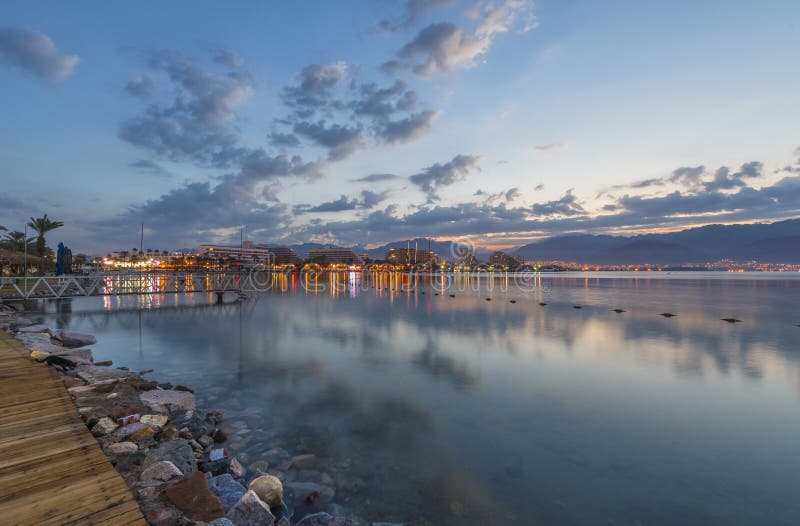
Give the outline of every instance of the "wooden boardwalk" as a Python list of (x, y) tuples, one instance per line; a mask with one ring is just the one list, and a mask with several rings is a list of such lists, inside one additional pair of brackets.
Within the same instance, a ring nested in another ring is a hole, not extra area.
[(57, 373), (50, 367), (30, 360), (26, 348), (0, 330), (0, 523), (6, 525), (63, 524), (107, 524), (111, 525), (146, 524), (135, 499), (79, 416), (77, 409)]

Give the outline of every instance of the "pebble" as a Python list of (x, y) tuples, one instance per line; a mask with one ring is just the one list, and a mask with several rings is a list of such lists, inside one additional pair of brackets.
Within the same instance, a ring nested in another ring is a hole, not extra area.
[(118, 427), (116, 423), (110, 417), (104, 417), (99, 419), (95, 425), (91, 429), (92, 434), (98, 437), (107, 435), (115, 431)]
[(134, 453), (138, 451), (138, 445), (133, 442), (127, 441), (124, 442), (114, 443), (107, 445), (107, 450), (112, 453), (117, 455), (121, 454), (130, 453)]
[(271, 506), (279, 506), (283, 498), (283, 486), (280, 480), (276, 477), (272, 475), (262, 475), (252, 480), (249, 485), (248, 489), (255, 492), (264, 502)]

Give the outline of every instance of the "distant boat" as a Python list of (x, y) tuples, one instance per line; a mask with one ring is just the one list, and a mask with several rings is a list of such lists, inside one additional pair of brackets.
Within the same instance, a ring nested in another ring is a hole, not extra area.
[(734, 318), (722, 318), (721, 321), (725, 321), (729, 323), (736, 323), (741, 322), (741, 320)]
[(540, 302), (539, 305), (542, 306), (547, 306), (547, 303)]
[(580, 305), (573, 305), (573, 308), (576, 309), (581, 309), (584, 308)]
[(486, 301), (490, 301), (493, 299), (491, 298), (486, 298), (485, 297)]
[(614, 311), (612, 312), (618, 313), (622, 313), (627, 312), (624, 309), (616, 308), (612, 310)]
[(669, 318), (676, 316), (677, 315), (672, 313), (666, 312), (664, 313), (659, 314), (664, 317)]
[(514, 299), (510, 300), (509, 299), (510, 303), (516, 303), (516, 300), (512, 300)]

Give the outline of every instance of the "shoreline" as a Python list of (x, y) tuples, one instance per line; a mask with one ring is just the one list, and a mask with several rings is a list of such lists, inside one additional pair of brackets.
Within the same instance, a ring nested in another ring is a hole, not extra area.
[(145, 379), (153, 370), (133, 371), (125, 367), (117, 367), (109, 360), (96, 361), (90, 346), (96, 343), (96, 337), (88, 334), (55, 332), (7, 305), (0, 304), (0, 330), (7, 332), (30, 351), (30, 359), (55, 369), (75, 404), (78, 413), (132, 493), (148, 523), (157, 526), (179, 525), (242, 526), (362, 526), (371, 524), (349, 513), (332, 501), (335, 494), (334, 482), (323, 473), (323, 481), (288, 482), (287, 472), (294, 467), (310, 470), (316, 461), (315, 455), (303, 451), (291, 456), (286, 450), (267, 451), (266, 457), (245, 467), (227, 447), (229, 430), (224, 428), (222, 411), (196, 407), (194, 390), (190, 387)]

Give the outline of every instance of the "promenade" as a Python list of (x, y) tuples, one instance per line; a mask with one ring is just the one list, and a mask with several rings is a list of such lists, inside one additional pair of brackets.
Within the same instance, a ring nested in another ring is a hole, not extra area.
[(79, 416), (77, 409), (56, 372), (44, 364), (30, 361), (28, 350), (4, 332), (0, 332), (0, 518), (5, 525), (64, 524), (146, 524), (135, 499)]

